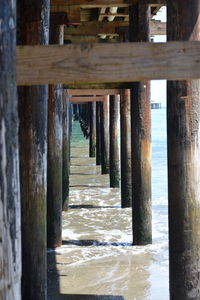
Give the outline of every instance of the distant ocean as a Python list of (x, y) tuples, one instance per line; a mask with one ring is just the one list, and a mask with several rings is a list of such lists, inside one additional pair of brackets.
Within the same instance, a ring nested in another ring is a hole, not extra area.
[[(152, 121), (152, 193), (153, 215), (153, 241), (157, 247), (156, 261), (153, 265), (155, 270), (152, 270), (152, 278), (153, 283), (151, 287), (153, 289), (152, 292), (153, 299), (159, 299), (160, 292), (163, 288), (163, 295), (161, 299), (168, 299), (168, 211), (167, 188), (167, 154), (166, 111), (166, 107), (161, 109), (151, 109)], [(159, 287), (154, 284), (157, 280), (159, 283)], [(160, 271), (156, 270), (157, 266)]]
[(158, 200), (161, 196), (166, 203), (167, 195), (167, 149), (166, 118), (166, 108), (160, 109), (151, 109), (152, 123), (152, 178), (152, 185), (153, 199)]

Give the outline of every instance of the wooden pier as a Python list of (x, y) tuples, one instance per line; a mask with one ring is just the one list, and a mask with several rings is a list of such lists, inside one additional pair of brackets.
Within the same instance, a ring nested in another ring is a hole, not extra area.
[[(167, 79), (167, 134), (168, 156), (169, 228), (169, 262), (170, 300), (200, 300), (200, 210), (199, 206), (200, 192), (200, 140), (200, 0), (51, 0), (0, 0), (0, 137), (0, 275), (0, 300), (47, 300), (47, 247), (53, 249), (62, 245), (62, 210), (68, 210), (70, 162), (70, 139), (75, 107), (76, 114), (85, 137), (89, 139), (89, 157), (96, 157), (96, 164), (101, 166), (101, 174), (109, 174), (109, 186), (116, 188), (120, 185), (122, 207), (132, 207), (132, 221), (133, 245), (146, 245), (152, 242), (151, 171), (151, 124), (150, 79)], [(153, 18), (162, 6), (167, 6), (167, 23), (156, 21)], [(151, 35), (167, 35), (167, 43), (151, 43)]]

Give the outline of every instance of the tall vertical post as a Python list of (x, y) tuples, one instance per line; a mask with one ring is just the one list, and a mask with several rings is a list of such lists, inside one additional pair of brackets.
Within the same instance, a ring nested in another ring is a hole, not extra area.
[(90, 125), (90, 129), (89, 146), (89, 156), (91, 157), (95, 157), (96, 155), (96, 102), (92, 102), (90, 103), (89, 104), (89, 111)]
[[(131, 90), (131, 125), (132, 137), (132, 195), (133, 217), (133, 243), (137, 245), (144, 245), (152, 242), (152, 218), (151, 195), (151, 132), (150, 109), (150, 81), (138, 82), (133, 83), (133, 87)], [(145, 3), (145, 0), (141, 0), (140, 2), (130, 7), (130, 41), (145, 42), (150, 41), (150, 23), (151, 13), (149, 5)]]
[[(48, 87), (44, 85), (43, 86), (23, 87), (18, 88), (20, 126), (19, 130), (20, 148), (20, 165), (22, 220), (22, 299), (38, 300), (42, 300), (46, 299), (47, 272), (46, 261), (46, 194), (47, 156), (47, 111)], [(49, 0), (33, 1), (35, 0), (22, 0), (17, 2), (18, 15), (18, 33), (17, 37), (19, 45), (48, 45), (49, 20)]]
[(86, 104), (82, 104), (82, 111), (80, 123), (82, 131), (83, 131), (84, 137), (88, 138), (89, 136), (89, 120), (88, 116), (89, 112), (88, 107), (89, 107), (88, 103)]
[(15, 54), (16, 42), (16, 1), (0, 0), (0, 18), (1, 22), (0, 39), (0, 106), (0, 167), (0, 299), (13, 300), (21, 300), (21, 252), (20, 209), (19, 165), (18, 126), (19, 126), (17, 108), (17, 98), (16, 83), (15, 66), (16, 58)]
[(102, 174), (109, 174), (109, 95), (105, 96), (105, 100), (101, 103), (100, 111), (101, 117), (100, 123), (101, 121), (101, 170)]
[(101, 165), (101, 134), (100, 117), (100, 107), (101, 103), (99, 102), (97, 102), (96, 105), (96, 165)]
[(66, 211), (68, 210), (69, 198), (69, 171), (70, 167), (69, 154), (69, 141), (70, 137), (69, 130), (69, 101), (68, 96), (65, 95), (63, 100), (63, 163), (62, 178), (63, 182), (62, 186), (63, 192), (62, 206), (64, 211)]
[[(69, 154), (68, 155), (69, 161), (71, 161), (71, 137), (72, 133), (73, 121), (73, 105), (69, 102), (68, 101), (69, 109), (69, 141), (68, 139), (69, 143), (68, 148), (69, 152), (68, 150)], [(70, 174), (70, 168), (68, 169), (69, 171)]]
[[(168, 146), (168, 186), (169, 208), (169, 247), (170, 293), (170, 299), (180, 299), (184, 300), (195, 299), (200, 299), (200, 282), (199, 278), (200, 266), (200, 207), (199, 203), (200, 199), (200, 138), (199, 134), (200, 122), (200, 80), (186, 80), (182, 81), (168, 81), (167, 86), (167, 124)], [(168, 41), (200, 41), (200, 0), (195, 0), (190, 3), (186, 0), (167, 1), (167, 12), (168, 16), (167, 33)]]
[(118, 133), (119, 117), (119, 95), (110, 95), (110, 110), (109, 108), (110, 114), (110, 187), (117, 188), (119, 187), (120, 176), (119, 165), (119, 137)]
[(132, 187), (131, 160), (131, 118), (130, 105), (131, 107), (130, 98), (130, 89), (124, 89), (121, 91), (120, 112), (120, 116), (121, 138), (121, 191), (121, 204), (122, 208), (129, 207), (133, 206), (132, 205)]
[[(62, 185), (63, 163), (62, 159), (63, 157), (63, 91), (63, 87), (60, 83), (59, 85), (49, 85), (49, 103), (48, 112), (48, 158), (47, 181), (47, 248), (53, 248), (61, 246), (62, 242), (62, 212), (63, 192)], [(53, 23), (51, 18), (50, 35), (50, 44), (63, 44), (63, 25), (57, 25)]]

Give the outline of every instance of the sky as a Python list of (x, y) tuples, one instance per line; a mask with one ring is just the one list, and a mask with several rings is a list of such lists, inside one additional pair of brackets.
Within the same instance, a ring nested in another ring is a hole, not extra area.
[[(158, 102), (162, 103), (162, 107), (165, 107), (166, 105), (166, 80), (154, 80), (152, 81), (151, 82), (151, 101)], [(166, 22), (166, 7), (162, 7), (155, 17), (154, 18), (154, 19), (159, 20), (163, 21), (161, 22)], [(154, 36), (154, 42), (166, 42), (166, 35), (162, 36)]]

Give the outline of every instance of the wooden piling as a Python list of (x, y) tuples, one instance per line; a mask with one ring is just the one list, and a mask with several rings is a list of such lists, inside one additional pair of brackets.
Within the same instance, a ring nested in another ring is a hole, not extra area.
[[(131, 141), (132, 153), (132, 196), (133, 218), (133, 243), (136, 245), (144, 245), (152, 242), (152, 222), (151, 193), (151, 132), (150, 109), (150, 81), (138, 82), (133, 83), (133, 87), (131, 90), (131, 125), (132, 137)], [(151, 15), (150, 6), (144, 2), (146, 0), (142, 0), (130, 8), (130, 41), (146, 41), (146, 42), (150, 41), (149, 30), (149, 23)]]
[[(20, 126), (19, 130), (20, 152), (20, 168), (21, 190), (22, 237), (22, 299), (27, 300), (42, 300), (46, 299), (47, 272), (46, 263), (46, 192), (47, 158), (47, 110), (48, 86), (33, 86), (31, 87), (22, 87), (18, 88), (19, 108)], [(20, 45), (44, 45), (48, 44), (49, 21), (49, 0), (33, 1), (28, 1), (22, 0), (17, 3), (18, 28), (17, 35), (17, 43)]]
[[(68, 147), (69, 151), (69, 161), (71, 161), (71, 138), (72, 134), (73, 122), (73, 106), (70, 102), (69, 105), (69, 149)], [(69, 171), (70, 173), (70, 168)]]
[(100, 107), (101, 103), (99, 102), (97, 102), (96, 105), (96, 165), (101, 165), (101, 134), (100, 117)]
[(81, 128), (85, 138), (88, 138), (89, 136), (89, 115), (88, 104), (82, 104), (84, 105), (80, 105), (82, 106), (82, 110), (80, 122)]
[(119, 186), (120, 179), (119, 162), (119, 137), (118, 133), (119, 117), (119, 95), (111, 95), (110, 98), (110, 110), (109, 108), (110, 116), (110, 187), (114, 188), (118, 188)]
[(19, 123), (17, 109), (17, 98), (16, 83), (15, 64), (16, 58), (15, 54), (16, 42), (16, 1), (0, 0), (0, 18), (1, 22), (0, 37), (0, 101), (1, 105), (0, 112), (0, 193), (0, 278), (0, 299), (13, 300), (21, 300), (21, 235), (20, 204), (19, 169), (19, 160), (18, 129)]
[(133, 206), (132, 205), (132, 196), (131, 165), (131, 128), (130, 97), (130, 90), (128, 89), (124, 89), (121, 91), (120, 112), (120, 116), (121, 138), (121, 191), (121, 204), (122, 208), (129, 207)]
[(89, 110), (90, 126), (90, 130), (89, 147), (89, 156), (91, 157), (95, 157), (96, 155), (96, 104), (95, 102), (91, 102), (90, 104), (89, 102)]
[(62, 197), (62, 207), (64, 211), (67, 211), (68, 210), (69, 198), (69, 171), (70, 167), (69, 152), (69, 141), (70, 137), (69, 132), (69, 100), (67, 96), (65, 94), (63, 97), (64, 102), (63, 100), (63, 159), (62, 178), (62, 182), (63, 180), (62, 187), (63, 192)]
[(104, 174), (109, 174), (109, 96), (105, 96), (105, 101), (101, 103), (100, 107), (100, 111), (101, 135), (101, 173)]
[[(63, 85), (49, 85), (48, 118), (48, 151), (47, 186), (47, 248), (55, 248), (61, 246), (62, 242), (62, 217), (63, 189), (62, 185), (63, 163), (62, 159), (63, 157), (63, 89)], [(63, 44), (63, 25), (56, 25), (53, 23), (51, 23), (50, 30), (50, 44)]]
[[(169, 258), (170, 292), (170, 299), (179, 299), (183, 300), (196, 299), (200, 299), (200, 282), (199, 278), (200, 262), (200, 208), (199, 204), (200, 186), (200, 179), (199, 174), (200, 170), (200, 139), (199, 135), (200, 117), (200, 80), (185, 80), (183, 81), (168, 81), (167, 86), (167, 124), (168, 146), (168, 186), (169, 208)], [(168, 22), (167, 27), (168, 41), (200, 41), (200, 0), (195, 0), (190, 3), (186, 0), (167, 1), (167, 16)]]

